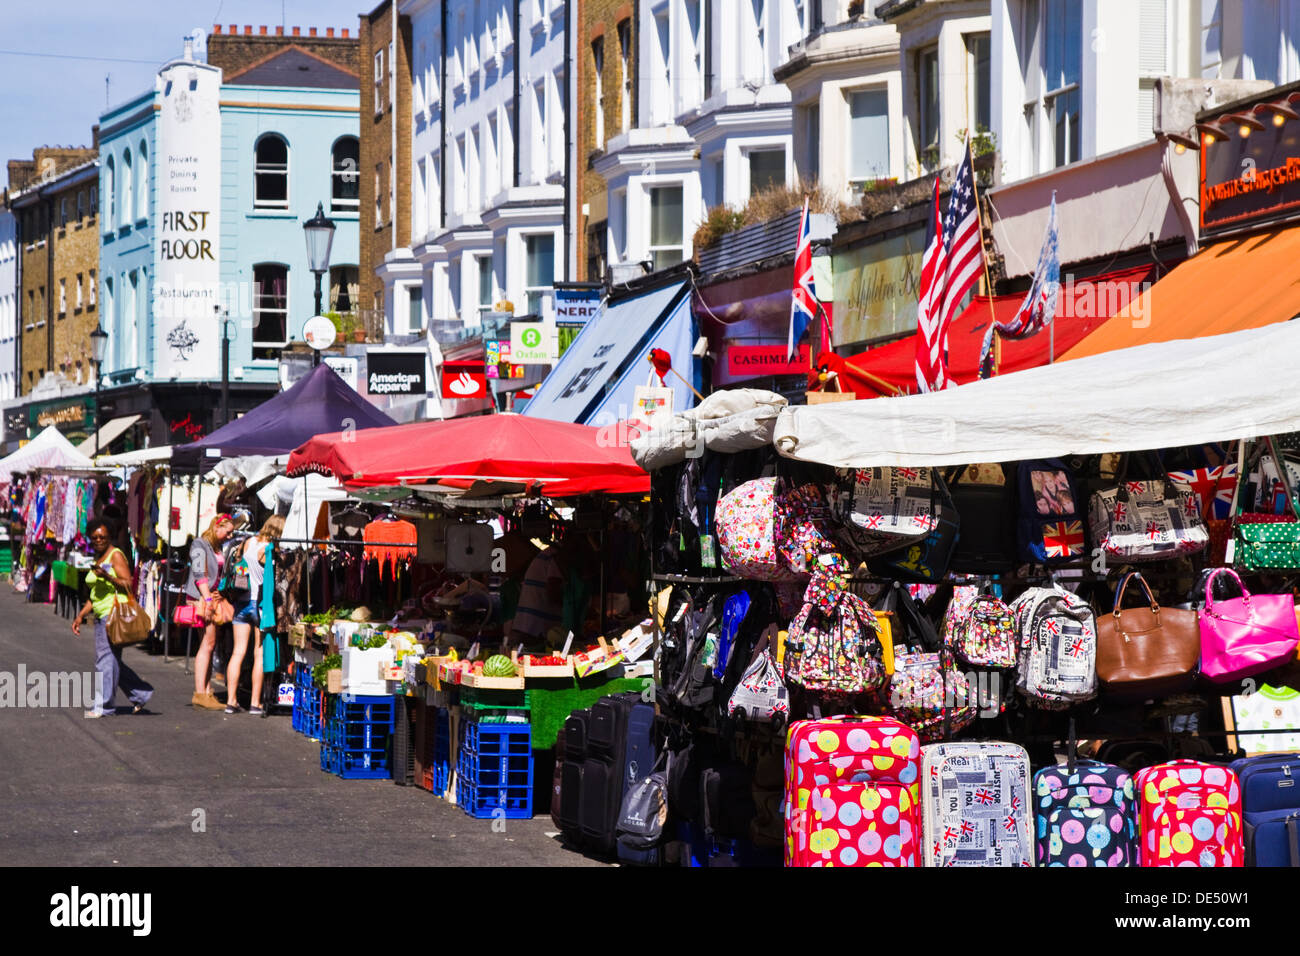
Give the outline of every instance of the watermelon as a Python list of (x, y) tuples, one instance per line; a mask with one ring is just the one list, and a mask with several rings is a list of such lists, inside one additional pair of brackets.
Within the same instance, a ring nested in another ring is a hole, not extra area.
[(498, 654), (489, 658), (484, 662), (482, 672), (485, 677), (512, 677), (516, 675), (516, 666), (509, 657)]

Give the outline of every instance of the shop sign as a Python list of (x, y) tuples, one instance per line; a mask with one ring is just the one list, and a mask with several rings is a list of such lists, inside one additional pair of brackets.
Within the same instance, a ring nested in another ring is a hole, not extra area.
[(511, 362), (517, 365), (549, 365), (555, 362), (556, 330), (554, 324), (543, 322), (512, 322), (510, 326), (511, 338), (510, 342), (511, 354)]
[(427, 354), (423, 351), (407, 351), (373, 350), (367, 352), (367, 392), (372, 395), (424, 395), (426, 391), (425, 370)]
[(601, 300), (602, 290), (598, 288), (566, 288), (558, 286), (554, 290), (555, 312), (555, 321), (558, 326), (582, 326), (598, 316), (601, 310)]
[(358, 390), (359, 374), (359, 362), (357, 358), (352, 356), (334, 356), (323, 356), (323, 362), (335, 371), (354, 391)]
[(810, 370), (810, 347), (806, 345), (799, 346), (796, 360), (788, 360), (787, 344), (747, 346), (731, 345), (726, 349), (727, 369), (729, 375), (739, 378), (753, 378), (765, 376), (803, 374)]
[(839, 346), (905, 333), (915, 329), (921, 260), (924, 249), (925, 233), (923, 224), (903, 234), (844, 251), (836, 251), (833, 256), (835, 317), (834, 343)]
[(1278, 127), (1266, 120), (1263, 130), (1253, 130), (1248, 137), (1241, 138), (1236, 125), (1225, 118), (1220, 124), (1229, 134), (1229, 139), (1210, 142), (1203, 140), (1200, 152), (1201, 175), (1200, 190), (1201, 233), (1207, 234), (1221, 233), (1250, 225), (1288, 218), (1300, 213), (1300, 123), (1291, 120)]
[[(220, 299), (221, 169), (221, 118), (219, 108), (221, 71), (205, 64), (182, 61), (168, 65), (159, 74), (162, 103), (156, 125), (154, 251), (153, 314), (160, 327), (160, 339), (154, 361), (154, 374), (157, 379), (217, 379), (220, 375), (221, 336)], [(248, 318), (231, 314), (230, 319)]]
[(486, 398), (488, 394), (486, 372), (483, 364), (476, 362), (444, 362), (443, 369), (441, 397), (445, 399), (465, 400)]
[(28, 437), (34, 437), (47, 427), (54, 426), (67, 437), (78, 436), (87, 437), (94, 428), (94, 398), (87, 398), (54, 403), (43, 403), (31, 406), (28, 410)]
[(190, 442), (195, 441), (204, 436), (205, 430), (201, 423), (193, 421), (192, 413), (187, 415), (182, 419), (168, 421), (168, 427), (171, 434)]

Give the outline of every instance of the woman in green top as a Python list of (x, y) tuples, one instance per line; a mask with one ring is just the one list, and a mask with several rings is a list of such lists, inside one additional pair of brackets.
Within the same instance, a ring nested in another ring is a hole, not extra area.
[(95, 619), (96, 668), (99, 676), (94, 706), (82, 714), (86, 719), (113, 715), (116, 709), (112, 702), (119, 684), (133, 706), (133, 713), (141, 713), (152, 696), (154, 689), (121, 660), (122, 648), (109, 644), (106, 627), (106, 619), (113, 609), (118, 595), (130, 594), (131, 574), (125, 555), (112, 545), (113, 536), (108, 522), (98, 519), (89, 523), (88, 530), (94, 552), (95, 566), (87, 573), (86, 580), (90, 589), (90, 597), (72, 623), (73, 633), (79, 636), (82, 625), (88, 614), (93, 612)]

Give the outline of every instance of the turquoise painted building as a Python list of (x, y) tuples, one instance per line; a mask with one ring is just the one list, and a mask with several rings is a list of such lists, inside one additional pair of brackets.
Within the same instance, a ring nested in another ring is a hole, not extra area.
[(154, 445), (191, 440), (220, 424), (221, 340), (223, 326), (229, 341), (229, 405), (232, 418), (280, 389), (280, 352), (302, 338), (303, 325), (315, 312), (315, 277), (309, 268), (302, 225), (321, 206), (336, 226), (328, 275), (323, 276), (323, 310), (349, 314), (358, 309), (359, 215), (359, 80), (355, 74), (293, 45), (287, 40), (274, 54), (232, 73), (206, 62), (187, 40), (186, 55), (161, 67), (154, 89), (103, 112), (99, 121), (101, 233), (99, 275), (102, 323), (110, 338), (103, 370), (104, 399), (114, 417), (141, 415)]

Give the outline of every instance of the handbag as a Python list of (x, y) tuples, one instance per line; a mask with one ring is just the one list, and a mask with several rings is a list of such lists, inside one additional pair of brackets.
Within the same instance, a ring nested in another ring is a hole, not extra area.
[[(1286, 467), (1279, 469), (1287, 514), (1278, 515), (1270, 514), (1244, 513), (1248, 496), (1242, 494), (1247, 469), (1243, 466), (1239, 471), (1240, 475), (1234, 502), (1233, 537), (1226, 556), (1226, 563), (1248, 572), (1269, 571), (1300, 571), (1300, 520), (1297, 516)], [(1263, 439), (1265, 448), (1271, 453), (1275, 462), (1279, 459), (1271, 437)]]
[(125, 646), (142, 642), (148, 639), (152, 630), (152, 623), (148, 615), (132, 596), (117, 594), (114, 598), (114, 606), (104, 622), (109, 643), (113, 646)]
[[(835, 499), (838, 537), (851, 556), (863, 558), (900, 549), (924, 540), (936, 527), (936, 485), (930, 468), (878, 467), (851, 470), (840, 482)], [(952, 513), (951, 500), (947, 499), (948, 509)]]
[(936, 583), (942, 580), (948, 569), (960, 535), (959, 517), (946, 484), (938, 471), (934, 469), (931, 480), (931, 502), (928, 514), (918, 514), (917, 520), (928, 522), (930, 530), (918, 540), (911, 541), (903, 547), (871, 561), (868, 566), (872, 573), (914, 583)]
[(172, 623), (186, 627), (203, 627), (207, 624), (198, 605), (188, 602), (177, 604), (173, 611)]
[(1202, 516), (1200, 497), (1191, 487), (1160, 478), (1145, 480), (1127, 480), (1121, 475), (1116, 485), (1096, 491), (1090, 498), (1090, 528), (1095, 546), (1100, 547), (1106, 555), (1130, 563), (1164, 560), (1203, 551), (1209, 543), (1209, 534)]
[[(914, 730), (924, 743), (945, 739), (968, 726), (977, 716), (978, 704), (966, 676), (958, 671), (951, 653), (943, 647), (932, 623), (917, 608), (913, 599), (899, 583), (895, 582), (885, 600), (884, 608), (896, 609), (899, 633), (894, 654), (894, 669), (889, 689), (888, 712)], [(895, 610), (887, 610), (881, 613), (890, 614)]]
[[(1227, 683), (1272, 669), (1294, 658), (1300, 641), (1294, 600), (1290, 595), (1268, 594), (1251, 594), (1233, 570), (1223, 568), (1212, 571), (1205, 583), (1205, 606), (1200, 616), (1201, 672), (1209, 681)], [(1243, 595), (1239, 598), (1214, 601), (1212, 588), (1214, 577), (1224, 573), (1235, 580)]]
[[(960, 573), (991, 574), (1010, 572), (1016, 565), (1016, 507), (1014, 482), (1007, 481), (1003, 466), (996, 464), (961, 467), (947, 482), (952, 504), (958, 516), (960, 532), (952, 554), (949, 569)], [(1002, 477), (1001, 484), (981, 479)]]
[[(1138, 572), (1130, 572), (1122, 580), (1117, 590), (1112, 614), (1101, 615), (1097, 623), (1097, 643), (1096, 666), (1097, 676), (1105, 691), (1114, 694), (1138, 694), (1146, 696), (1160, 696), (1186, 689), (1192, 684), (1200, 657), (1200, 638), (1196, 612), (1159, 606), (1147, 583)], [(1145, 593), (1149, 603), (1147, 607), (1123, 609), (1122, 605), (1127, 586), (1135, 580)]]
[(770, 625), (759, 640), (756, 652), (728, 702), (727, 715), (758, 722), (765, 722), (780, 727), (789, 717), (788, 691), (782, 679), (772, 651), (777, 637), (777, 625)]

